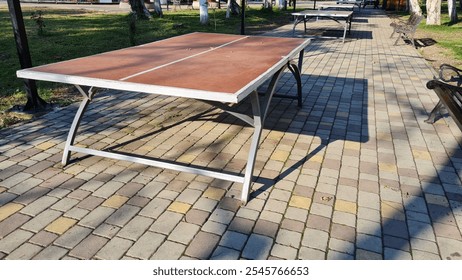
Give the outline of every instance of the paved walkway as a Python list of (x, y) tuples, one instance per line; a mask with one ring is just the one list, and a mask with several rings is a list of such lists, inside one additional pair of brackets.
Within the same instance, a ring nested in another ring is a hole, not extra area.
[[(459, 144), (462, 134), (447, 115), (432, 125), (423, 122), (438, 98), (424, 86), (434, 73), (417, 51), (403, 41), (397, 46), (392, 46), (390, 20), (381, 10), (365, 9), (355, 19), (352, 33), (343, 45), (340, 40), (316, 39), (307, 47), (303, 69), (304, 108), (298, 110), (294, 101), (276, 100), (266, 126), (257, 160), (255, 175), (259, 176), (259, 182), (253, 185), (252, 200), (244, 207), (239, 204), (240, 185), (207, 178), (91, 156), (81, 158), (63, 168), (60, 163), (65, 138), (78, 104), (45, 115), (34, 122), (0, 130), (0, 259), (365, 259), (462, 259), (462, 186), (460, 178), (462, 154)], [(244, 165), (251, 130), (230, 117), (201, 103), (182, 99), (122, 93), (113, 95), (102, 92), (90, 107), (77, 140), (80, 145), (100, 148), (111, 147), (115, 149), (216, 167), (240, 170)], [(294, 82), (289, 74), (281, 82), (280, 91), (295, 92)], [(291, 35), (291, 26), (286, 26), (271, 33), (280, 36)]]

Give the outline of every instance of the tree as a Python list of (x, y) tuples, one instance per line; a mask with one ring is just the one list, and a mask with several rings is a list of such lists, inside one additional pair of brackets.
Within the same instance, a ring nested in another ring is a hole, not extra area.
[(457, 14), (457, 10), (456, 5), (457, 7), (456, 0), (448, 0), (448, 9), (450, 21), (452, 23), (457, 23), (458, 19)]
[(149, 11), (146, 7), (144, 1), (145, 0), (128, 0), (129, 3), (132, 11), (137, 17), (142, 18), (151, 18), (151, 15)]
[(200, 23), (203, 24), (208, 24), (208, 4), (207, 0), (199, 0), (200, 14)]
[(163, 17), (163, 13), (160, 0), (154, 0), (154, 9), (156, 13), (159, 17)]
[(408, 3), (410, 12), (412, 13), (416, 13), (417, 14), (422, 15), (422, 9), (421, 9), (419, 4), (419, 0), (409, 0)]
[(426, 23), (428, 25), (441, 25), (441, 1), (443, 0), (427, 0), (426, 5), (427, 16)]
[(226, 18), (230, 18), (230, 15), (239, 15), (240, 13), (240, 7), (236, 0), (228, 0), (227, 3)]
[[(19, 0), (8, 0), (8, 6), (14, 34), (18, 55), (20, 61), (20, 65), (22, 69), (32, 67), (32, 62), (29, 49), (25, 27), (24, 23), (23, 16)], [(27, 98), (27, 102), (22, 111), (28, 111), (37, 112), (46, 110), (49, 104), (44, 101), (38, 94), (35, 80), (25, 79), (24, 81), (26, 92)]]

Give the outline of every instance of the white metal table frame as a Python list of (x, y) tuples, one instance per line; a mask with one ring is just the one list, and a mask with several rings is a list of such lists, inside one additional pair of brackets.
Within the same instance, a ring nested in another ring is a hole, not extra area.
[(354, 9), (355, 4), (332, 4), (322, 4), (318, 6), (318, 10), (336, 10), (353, 11)]
[[(84, 114), (90, 103), (94, 98), (97, 88), (103, 88), (158, 94), (151, 91), (148, 86), (144, 88), (137, 84), (131, 86), (121, 82), (92, 80), (79, 77), (52, 75), (45, 73), (39, 73), (26, 69), (17, 71), (17, 77), (73, 84), (83, 97), (72, 123), (68, 134), (63, 153), (62, 162), (64, 166), (68, 164), (71, 156), (71, 152), (75, 152), (137, 163), (155, 167), (196, 174), (243, 184), (240, 201), (245, 205), (249, 198), (256, 157), (265, 120), (268, 114), (270, 104), (273, 97), (277, 97), (297, 99), (298, 106), (302, 106), (301, 76), (300, 71), (303, 61), (304, 49), (310, 40), (305, 40), (303, 44), (292, 51), (288, 56), (283, 58), (256, 80), (254, 84), (247, 88), (234, 100), (219, 98), (214, 99), (210, 96), (200, 99), (195, 99), (214, 106), (240, 119), (254, 128), (252, 139), (244, 174), (235, 175), (225, 171), (215, 171), (206, 167), (190, 166), (185, 164), (158, 159), (154, 159), (128, 154), (98, 150), (76, 146), (74, 144), (78, 129)], [(277, 84), (286, 69), (290, 70), (296, 80), (297, 86), (297, 96), (279, 95), (275, 93)], [(234, 110), (229, 103), (237, 103), (248, 96), (250, 100), (253, 117)], [(258, 87), (271, 79), (264, 95), (256, 91)], [(298, 53), (298, 64), (293, 60)]]
[(358, 7), (359, 10), (361, 10), (362, 6), (364, 7), (365, 0), (338, 0), (336, 3), (336, 4), (341, 5), (348, 4), (352, 4)]
[[(343, 26), (344, 30), (343, 35), (342, 42), (345, 42), (346, 34), (351, 32), (351, 26), (353, 15), (353, 11), (332, 11), (325, 9), (327, 10), (307, 10), (299, 12), (293, 13), (292, 14), (293, 17), (294, 15), (293, 35), (295, 35), (295, 29), (298, 24), (302, 22), (304, 23), (304, 31), (306, 34), (307, 28), (307, 22), (311, 19), (325, 18), (330, 19), (338, 23)], [(343, 23), (339, 21), (345, 21)]]

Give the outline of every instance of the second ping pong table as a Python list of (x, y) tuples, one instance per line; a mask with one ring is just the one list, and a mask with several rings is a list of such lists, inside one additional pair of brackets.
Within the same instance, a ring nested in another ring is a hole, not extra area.
[(330, 19), (342, 25), (344, 29), (343, 36), (343, 42), (345, 42), (346, 32), (351, 33), (351, 26), (353, 15), (353, 11), (332, 10), (322, 9), (320, 10), (303, 10), (305, 11), (291, 13), (294, 18), (293, 35), (295, 35), (295, 30), (297, 25), (302, 22), (304, 23), (304, 31), (306, 34), (307, 28), (307, 22), (311, 19), (317, 20), (320, 18)]
[[(241, 201), (245, 204), (249, 197), (256, 157), (264, 122), (267, 116), (272, 98), (278, 94), (274, 92), (278, 81), (287, 68), (294, 75), (297, 85), (297, 96), (289, 96), (297, 99), (299, 107), (302, 103), (300, 70), (303, 61), (304, 49), (309, 43), (309, 39), (201, 33), (188, 34), (133, 47), (17, 71), (17, 76), (22, 78), (72, 84), (76, 86), (83, 98), (74, 118), (65, 144), (62, 161), (63, 166), (68, 164), (72, 152), (76, 152), (119, 160), (124, 160), (142, 164), (242, 183)], [(78, 129), (85, 111), (94, 97), (96, 88), (101, 88), (187, 98), (203, 101), (229, 113), (254, 127), (248, 158), (243, 174), (234, 174), (221, 170), (211, 170), (204, 167), (119, 153), (111, 151), (91, 149), (74, 145)], [(233, 109), (233, 105), (249, 99), (251, 104), (253, 117)], [(203, 74), (211, 71), (222, 79), (209, 79)], [(269, 81), (266, 92), (262, 95), (256, 90)], [(298, 62), (294, 61), (298, 55)]]

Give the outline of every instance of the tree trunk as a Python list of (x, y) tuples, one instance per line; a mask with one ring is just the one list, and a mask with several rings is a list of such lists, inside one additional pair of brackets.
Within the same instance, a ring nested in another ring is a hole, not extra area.
[[(21, 8), (19, 0), (8, 0), (8, 6), (11, 18), (15, 40), (16, 42), (17, 51), (20, 62), (21, 69), (29, 68), (32, 67), (32, 62), (30, 54), (26, 32)], [(49, 104), (44, 101), (38, 94), (37, 88), (35, 80), (25, 79), (24, 82), (27, 98), (27, 102), (23, 109), (25, 111), (31, 111), (35, 112), (44, 111)]]
[(441, 25), (441, 0), (427, 0), (426, 5), (427, 15), (426, 24), (429, 25)]
[(457, 13), (456, 5), (457, 7), (456, 0), (448, 0), (448, 11), (451, 24), (452, 23), (457, 23), (458, 20)]
[(281, 10), (286, 10), (287, 8), (287, 2), (284, 0), (278, 0), (278, 9)]
[(415, 13), (421, 15), (422, 15), (422, 9), (421, 9), (419, 4), (419, 0), (409, 0), (409, 10), (411, 13)]
[(129, 0), (129, 3), (132, 11), (137, 17), (142, 18), (151, 18), (151, 15), (146, 7), (144, 3), (144, 0)]
[(236, 0), (228, 0), (227, 3), (226, 18), (230, 18), (230, 15), (239, 15), (240, 13), (240, 7)]
[(271, 0), (264, 0), (263, 7), (265, 9), (272, 9), (272, 5)]
[(163, 17), (163, 13), (160, 0), (154, 0), (154, 8), (155, 12), (159, 17)]
[(206, 25), (204, 24), (208, 24), (208, 2), (205, 0), (199, 0), (200, 12), (200, 23)]

